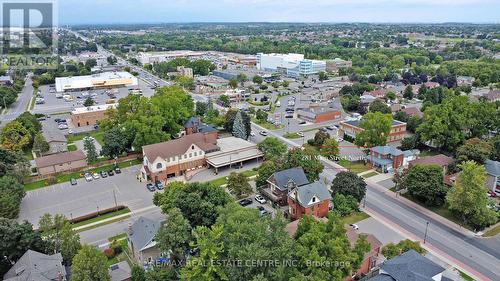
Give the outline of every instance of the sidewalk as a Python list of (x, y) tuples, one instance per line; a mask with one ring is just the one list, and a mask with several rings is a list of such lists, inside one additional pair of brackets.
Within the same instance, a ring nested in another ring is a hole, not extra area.
[(133, 216), (135, 216), (140, 213), (145, 212), (158, 207), (154, 205), (151, 205), (151, 206), (143, 208), (138, 210), (115, 216), (102, 220), (91, 223), (74, 228), (72, 229), (75, 231), (88, 228), (97, 225), (104, 224), (107, 222), (114, 221), (121, 218), (125, 219), (126, 218)]

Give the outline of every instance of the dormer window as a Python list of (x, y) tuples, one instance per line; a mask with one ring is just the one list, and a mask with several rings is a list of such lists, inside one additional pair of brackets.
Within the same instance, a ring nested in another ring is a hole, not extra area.
[(157, 163), (156, 168), (157, 169), (162, 169), (162, 163)]

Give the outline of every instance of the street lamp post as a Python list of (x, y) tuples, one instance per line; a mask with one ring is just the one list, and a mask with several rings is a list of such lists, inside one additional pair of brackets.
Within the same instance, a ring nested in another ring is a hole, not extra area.
[(426, 225), (426, 227), (424, 236), (424, 240), (423, 243), (425, 244), (427, 239), (428, 227), (429, 227), (429, 223), (427, 220)]
[(366, 206), (366, 202), (367, 194), (366, 192), (363, 200), (363, 208), (367, 207)]

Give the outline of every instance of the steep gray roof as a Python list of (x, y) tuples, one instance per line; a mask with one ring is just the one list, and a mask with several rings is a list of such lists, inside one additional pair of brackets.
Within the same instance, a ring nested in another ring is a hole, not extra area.
[(485, 168), (488, 174), (496, 176), (500, 176), (500, 162), (487, 159), (485, 162)]
[(200, 119), (197, 117), (191, 117), (185, 122), (184, 127), (185, 128), (191, 128), (197, 126), (201, 123)]
[(372, 151), (382, 155), (389, 155), (398, 156), (404, 153), (400, 150), (392, 146), (385, 145), (387, 146), (377, 146), (372, 148)]
[(389, 275), (395, 280), (416, 281), (433, 281), (432, 277), (444, 271), (445, 269), (413, 250), (409, 250), (401, 255), (387, 261), (380, 266), (381, 270), (385, 271)]
[(161, 225), (161, 221), (156, 221), (140, 216), (134, 223), (131, 227), (132, 233), (129, 232), (128, 235), (129, 240), (132, 242), (135, 249), (140, 250), (146, 246), (153, 240), (159, 229)]
[(61, 254), (57, 253), (53, 255), (48, 255), (34, 251), (28, 249), (24, 254), (3, 277), (7, 281), (45, 281), (58, 280), (59, 275), (66, 278), (66, 272), (65, 268), (62, 264), (63, 259)]
[(111, 279), (111, 281), (118, 281), (129, 280), (130, 277), (131, 279), (131, 269), (129, 265), (126, 261), (123, 261), (116, 264), (111, 265), (108, 271), (109, 271)]
[[(297, 202), (304, 207), (308, 207), (313, 197), (315, 197), (319, 200), (318, 202), (331, 199), (331, 196), (327, 188), (323, 183), (319, 182), (314, 182), (309, 184), (308, 184), (297, 187), (296, 191), (297, 193)], [(294, 190), (290, 192), (295, 192), (295, 190)]]
[(274, 182), (278, 187), (279, 188), (283, 190), (287, 189), (287, 185), (290, 180), (292, 181), (298, 186), (304, 185), (309, 183), (309, 182), (306, 176), (302, 167), (294, 167), (296, 168), (292, 168), (274, 173), (270, 178), (270, 179), (274, 179)]

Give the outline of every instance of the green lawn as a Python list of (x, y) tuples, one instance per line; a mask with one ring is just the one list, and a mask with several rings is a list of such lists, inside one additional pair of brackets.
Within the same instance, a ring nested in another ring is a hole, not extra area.
[(465, 273), (461, 271), (459, 271), (460, 275), (460, 277), (464, 279), (466, 281), (474, 281), (474, 279)]
[(345, 159), (341, 159), (343, 160), (338, 161), (338, 164), (342, 166), (355, 173), (360, 173), (372, 169), (362, 161), (360, 161), (352, 162)]
[[(46, 180), (38, 181), (26, 184), (24, 186), (25, 191), (28, 191), (49, 186), (48, 181)], [(73, 172), (75, 173), (64, 174), (56, 176), (57, 183), (66, 182), (73, 178), (80, 178), (82, 173), (83, 172)], [(136, 159), (119, 163), (118, 164), (119, 168), (124, 168), (140, 164), (143, 162), (139, 159)], [(107, 171), (113, 168), (115, 166), (112, 164), (108, 165), (88, 170), (93, 173), (98, 173), (102, 171)]]
[(373, 171), (374, 172), (372, 172), (362, 175), (363, 178), (368, 178), (373, 176), (378, 175), (378, 173)]
[(253, 117), (251, 121), (263, 127), (266, 129), (271, 130), (275, 130), (280, 129), (284, 127), (282, 124), (278, 126), (272, 124), (268, 122), (263, 122)]
[(112, 212), (96, 217), (86, 220), (73, 224), (73, 228), (81, 227), (89, 224), (97, 222), (114, 217), (120, 215), (126, 214), (131, 212), (129, 208), (124, 208), (124, 209), (113, 212)]
[(76, 145), (73, 143), (69, 144), (68, 145), (68, 151), (76, 151), (77, 149)]
[(370, 217), (369, 215), (363, 212), (354, 212), (354, 213), (346, 217), (343, 217), (342, 219), (344, 224), (353, 224), (363, 220)]
[(496, 226), (484, 233), (483, 237), (492, 237), (498, 235), (500, 232), (500, 225), (498, 225)]
[(270, 102), (269, 101), (263, 102), (254, 102), (254, 101), (250, 99), (246, 99), (246, 102), (252, 105), (257, 106), (262, 106), (269, 105)]
[(301, 138), (301, 136), (294, 132), (295, 133), (287, 133), (282, 136), (286, 138), (289, 139), (296, 139)]
[(108, 241), (111, 242), (115, 240), (119, 240), (127, 237), (127, 233), (122, 233), (118, 234), (114, 236), (108, 238)]
[(27, 160), (31, 160), (35, 159), (33, 157), (32, 151), (30, 150), (26, 150), (28, 151), (24, 151), (24, 154)]
[(83, 140), (85, 136), (90, 136), (94, 137), (97, 142), (102, 145), (104, 144), (104, 132), (99, 130), (98, 130), (88, 133), (84, 133), (68, 135), (67, 138), (69, 143), (75, 142), (76, 141)]
[[(219, 186), (227, 184), (227, 180), (226, 177), (222, 177), (215, 179), (209, 182), (217, 186)], [(241, 173), (244, 175), (248, 178), (249, 177), (255, 176), (259, 173), (257, 171), (252, 169), (253, 170), (248, 170)]]
[(426, 151), (422, 151), (419, 156), (422, 157), (430, 156), (434, 156), (440, 154), (439, 152), (432, 150), (424, 150)]

